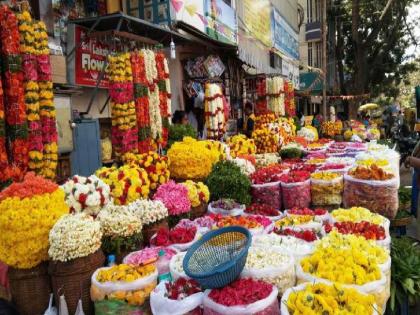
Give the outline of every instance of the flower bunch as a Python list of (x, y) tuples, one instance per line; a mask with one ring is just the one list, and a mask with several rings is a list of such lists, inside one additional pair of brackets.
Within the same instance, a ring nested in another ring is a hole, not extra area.
[(159, 90), (159, 105), (160, 113), (162, 120), (162, 138), (160, 142), (163, 147), (166, 147), (168, 140), (168, 132), (169, 124), (171, 113), (171, 89), (170, 84), (168, 63), (166, 58), (163, 52), (160, 51), (155, 53), (156, 66), (157, 70), (157, 78)]
[(226, 144), (217, 140), (203, 140), (202, 143), (205, 147), (212, 151), (216, 156), (217, 153), (219, 161), (220, 160), (225, 160), (229, 155), (229, 146)]
[(230, 137), (227, 142), (230, 148), (230, 153), (233, 158), (235, 158), (241, 155), (246, 154), (254, 154), (256, 153), (256, 149), (255, 142), (253, 139), (249, 139), (244, 135), (241, 134)]
[(337, 222), (333, 224), (327, 224), (323, 227), (328, 234), (333, 230), (337, 230), (340, 234), (351, 234), (358, 235), (362, 236), (368, 240), (383, 240), (386, 236), (384, 227), (366, 221), (356, 222), (357, 223), (346, 221), (348, 222)]
[(317, 167), (315, 164), (310, 164), (296, 163), (292, 166), (291, 170), (294, 171), (302, 171), (312, 173), (315, 171), (316, 171)]
[(149, 188), (150, 184), (147, 173), (145, 170), (137, 166), (131, 165), (124, 165), (119, 168), (105, 168), (99, 169), (95, 174), (107, 184), (108, 184), (111, 190), (111, 195), (114, 199), (114, 203), (118, 205), (124, 205), (141, 198), (146, 198), (149, 194)]
[(99, 221), (95, 221), (92, 217), (84, 213), (78, 213), (73, 215), (69, 214), (62, 217), (58, 220), (49, 233), (49, 246), (48, 255), (52, 260), (65, 262), (76, 258), (85, 257), (95, 252), (100, 248), (102, 235), (101, 226)]
[(217, 215), (212, 217), (215, 221), (217, 227), (222, 228), (222, 227), (235, 226), (235, 225), (244, 227), (250, 229), (261, 228), (263, 227), (262, 223), (258, 222), (258, 220), (252, 217), (244, 216), (239, 217), (229, 216), (225, 216)]
[(320, 283), (316, 283), (312, 284), (306, 284), (302, 290), (293, 290), (286, 301), (290, 314), (330, 314), (374, 314), (375, 310), (374, 306), (375, 302), (375, 298), (371, 295), (367, 295), (360, 293), (356, 289), (352, 288), (343, 287), (337, 284), (331, 285)]
[(138, 199), (128, 205), (129, 209), (136, 214), (136, 215), (144, 225), (146, 225), (154, 223), (164, 219), (168, 217), (168, 210), (162, 201), (156, 200)]
[(210, 299), (219, 304), (227, 306), (231, 306), (242, 305), (240, 306), (248, 305), (266, 298), (270, 295), (273, 290), (273, 286), (270, 284), (260, 280), (256, 280), (249, 278), (239, 279), (220, 289), (212, 289), (208, 295)]
[(189, 193), (188, 189), (184, 185), (175, 183), (174, 181), (170, 181), (162, 185), (158, 188), (153, 198), (155, 200), (160, 200), (165, 206), (167, 208), (170, 215), (178, 215), (189, 212), (191, 208), (191, 203), (189, 197)]
[(0, 176), (0, 184), (4, 185), (5, 183), (11, 179), (8, 175), (10, 169), (8, 161), (8, 157), (6, 149), (6, 131), (4, 105), (4, 94), (2, 86), (2, 82), (0, 79), (0, 169), (4, 170)]
[(266, 79), (265, 77), (261, 77), (256, 80), (257, 99), (255, 107), (255, 113), (258, 115), (266, 113), (268, 111), (267, 106), (267, 97), (266, 92), (267, 94), (266, 87)]
[(318, 238), (317, 233), (313, 230), (307, 229), (298, 231), (290, 229), (291, 228), (287, 228), (283, 229), (275, 229), (275, 233), (279, 235), (290, 236), (300, 239), (301, 239), (307, 242), (313, 242), (317, 240), (318, 240)]
[(61, 216), (68, 213), (68, 208), (64, 201), (64, 193), (56, 184), (46, 180), (32, 173), (27, 173), (23, 181), (19, 183), (14, 183), (0, 193), (0, 228), (2, 232), (0, 236), (0, 260), (12, 267), (24, 269), (31, 268), (48, 259), (48, 234), (50, 230)]
[(280, 164), (274, 164), (272, 165), (260, 168), (250, 176), (253, 184), (264, 184), (274, 182), (278, 182), (283, 173), (289, 169), (285, 166)]
[(277, 77), (266, 78), (266, 88), (268, 99), (268, 109), (272, 112), (277, 115), (284, 116), (285, 114), (285, 105), (284, 94), (282, 93), (284, 86), (284, 79), (279, 76), (275, 76)]
[(133, 82), (132, 71), (129, 53), (123, 53), (112, 56), (108, 55), (108, 72), (110, 84), (109, 92), (111, 100), (112, 120), (112, 139), (113, 147), (118, 158), (123, 154), (129, 152), (137, 152), (138, 148), (138, 132), (136, 114), (136, 107), (133, 98), (134, 94), (133, 89)]
[(372, 212), (365, 208), (359, 207), (353, 207), (349, 209), (344, 209), (340, 208), (332, 211), (331, 215), (335, 221), (342, 222), (350, 221), (351, 222), (357, 222), (366, 221), (375, 224), (381, 225), (385, 223), (385, 218), (378, 214)]
[(58, 158), (58, 147), (57, 143), (58, 139), (58, 135), (56, 125), (56, 111), (53, 99), (54, 98), (52, 76), (52, 70), (50, 61), (47, 29), (43, 21), (36, 23), (35, 27), (36, 37), (36, 42), (35, 40), (37, 58), (38, 72), (39, 98), (40, 117), (42, 129), (43, 153), (42, 157), (43, 163), (41, 173), (44, 177), (52, 179), (55, 178)]
[(131, 253), (124, 258), (124, 263), (131, 265), (145, 265), (156, 262), (159, 258), (159, 251), (163, 251), (168, 259), (171, 259), (177, 252), (176, 250), (169, 247), (163, 248), (165, 247), (147, 247), (141, 250)]
[(154, 245), (159, 246), (169, 246), (173, 244), (183, 244), (192, 242), (196, 238), (197, 228), (193, 226), (189, 228), (179, 227), (169, 230), (165, 228), (158, 229), (156, 236), (153, 240)]
[(174, 143), (169, 150), (167, 154), (170, 162), (169, 167), (171, 174), (174, 178), (182, 179), (201, 180), (205, 179), (210, 173), (214, 164), (219, 160), (219, 154), (213, 150), (208, 149), (203, 141), (199, 141), (189, 137), (185, 137), (183, 141)]
[(266, 113), (260, 114), (255, 117), (255, 129), (269, 128), (268, 127), (269, 125), (274, 123), (277, 119), (277, 117), (274, 113), (267, 111)]
[(222, 89), (220, 85), (215, 83), (207, 83), (205, 86), (205, 113), (207, 132), (207, 137), (211, 139), (220, 139), (223, 135), (225, 131), (225, 126), (226, 122), (225, 115), (225, 109)]
[(252, 138), (254, 139), (257, 149), (257, 153), (261, 154), (264, 153), (271, 153), (276, 152), (278, 151), (279, 139), (278, 134), (277, 134), (269, 129), (269, 128), (264, 127), (259, 129), (255, 129), (252, 134)]
[(100, 212), (97, 218), (99, 220), (104, 237), (128, 237), (132, 236), (141, 232), (142, 226), (142, 222), (131, 209), (128, 205), (108, 205)]
[(322, 122), (321, 127), (321, 132), (324, 136), (333, 137), (336, 135), (340, 135), (342, 130), (343, 126), (342, 122), (338, 120), (339, 121), (332, 122), (334, 121), (326, 121)]
[(292, 255), (301, 256), (307, 255), (313, 252), (314, 246), (310, 243), (305, 240), (291, 236), (283, 236), (272, 233), (270, 234), (264, 234), (253, 237), (253, 245), (273, 249), (277, 251), (281, 251), (292, 254)]
[(132, 282), (139, 279), (144, 278), (150, 275), (156, 271), (156, 267), (152, 264), (147, 265), (143, 266), (136, 266), (124, 264), (116, 265), (111, 267), (107, 268), (100, 269), (96, 276), (96, 280), (101, 283), (122, 281), (123, 282)]
[(280, 159), (278, 153), (264, 153), (262, 154), (256, 154), (255, 157), (256, 163), (256, 167), (259, 168), (266, 166), (267, 166), (278, 163)]
[(324, 171), (322, 172), (318, 172), (311, 174), (311, 179), (327, 181), (331, 181), (335, 179), (340, 178), (342, 175), (332, 172)]
[(303, 182), (309, 179), (311, 175), (309, 172), (305, 171), (295, 170), (291, 170), (286, 174), (282, 174), (279, 179), (281, 182), (286, 183), (294, 183)]
[(94, 175), (87, 177), (76, 175), (61, 186), (65, 193), (65, 200), (70, 209), (71, 212), (84, 212), (91, 215), (97, 215), (101, 209), (111, 201), (110, 194), (110, 187)]
[(255, 172), (255, 168), (252, 163), (245, 159), (241, 158), (234, 158), (232, 161), (233, 163), (239, 167), (243, 175), (249, 176), (251, 175)]
[(290, 215), (300, 215), (319, 216), (323, 216), (327, 214), (328, 212), (327, 210), (318, 208), (313, 210), (308, 208), (293, 208), (291, 209), (290, 209), (286, 212)]
[(159, 154), (155, 152), (150, 151), (146, 153), (138, 154), (128, 153), (123, 156), (124, 163), (129, 164), (133, 164), (138, 166), (143, 169), (147, 172), (150, 183), (150, 190), (156, 190), (159, 185), (166, 183), (169, 179), (170, 174), (169, 169), (169, 165), (168, 158)]
[(332, 172), (337, 171), (345, 171), (347, 167), (347, 165), (345, 164), (338, 164), (328, 163), (323, 166), (322, 166), (317, 170), (322, 171), (328, 171)]
[(391, 179), (395, 177), (395, 175), (391, 173), (386, 172), (384, 169), (380, 167), (375, 164), (373, 164), (369, 166), (358, 166), (350, 170), (349, 170), (348, 174), (353, 177), (357, 179), (368, 180), (374, 180), (383, 181)]
[(190, 180), (185, 181), (187, 182), (182, 183), (188, 190), (188, 196), (192, 207), (197, 207), (201, 204), (208, 203), (210, 197), (210, 193), (208, 188), (204, 183), (200, 182), (194, 182)]
[(298, 131), (297, 134), (300, 137), (302, 137), (309, 142), (317, 141), (318, 139), (318, 134), (317, 129), (311, 126), (305, 126)]
[(177, 280), (173, 282), (169, 282), (165, 283), (166, 292), (165, 295), (168, 298), (172, 300), (182, 300), (189, 296), (190, 296), (196, 293), (202, 292), (202, 290), (199, 285), (195, 280), (182, 278), (178, 278)]
[(296, 110), (295, 97), (294, 90), (295, 88), (293, 83), (289, 81), (285, 80), (284, 83), (285, 103), (285, 109), (286, 113), (289, 117), (293, 117), (296, 116)]
[(355, 159), (350, 157), (328, 157), (326, 160), (326, 164), (344, 164), (347, 166), (353, 165), (355, 163)]
[(279, 220), (275, 222), (276, 227), (281, 228), (288, 226), (302, 225), (314, 221), (314, 216), (308, 215), (290, 215)]
[(325, 163), (326, 159), (324, 158), (317, 158), (313, 157), (306, 160), (305, 164), (310, 165), (323, 165)]
[(256, 215), (267, 216), (271, 216), (273, 217), (278, 216), (282, 213), (276, 209), (270, 206), (271, 205), (253, 203), (247, 207), (246, 206), (245, 213)]

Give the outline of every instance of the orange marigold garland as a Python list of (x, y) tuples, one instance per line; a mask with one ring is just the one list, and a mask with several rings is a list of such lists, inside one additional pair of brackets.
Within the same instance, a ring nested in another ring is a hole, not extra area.
[(162, 119), (162, 137), (161, 144), (164, 148), (167, 144), (169, 125), (170, 124), (171, 108), (171, 95), (169, 75), (169, 70), (167, 60), (163, 52), (157, 52), (155, 55), (158, 79), (160, 107), (160, 111)]

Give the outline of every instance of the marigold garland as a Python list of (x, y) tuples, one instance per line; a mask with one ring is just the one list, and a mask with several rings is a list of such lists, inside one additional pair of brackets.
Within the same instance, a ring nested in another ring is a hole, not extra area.
[(222, 138), (225, 131), (226, 124), (225, 113), (222, 90), (221, 85), (212, 83), (207, 83), (205, 86), (205, 116), (207, 132), (207, 138), (217, 140)]
[(241, 155), (247, 155), (254, 154), (256, 153), (256, 149), (255, 142), (253, 139), (249, 139), (244, 135), (239, 134), (229, 138), (228, 140), (228, 144), (230, 148), (230, 153), (231, 157), (235, 158), (240, 156)]
[(58, 219), (69, 211), (68, 207), (64, 201), (64, 192), (57, 185), (29, 172), (25, 177), (23, 183), (14, 183), (1, 193), (0, 200), (0, 228), (2, 232), (0, 235), (0, 260), (12, 267), (24, 269), (31, 268), (48, 259), (48, 249), (49, 245), (48, 238), (49, 232)]

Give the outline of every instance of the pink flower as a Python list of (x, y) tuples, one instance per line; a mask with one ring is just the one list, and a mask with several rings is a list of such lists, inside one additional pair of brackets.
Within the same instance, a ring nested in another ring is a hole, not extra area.
[(159, 187), (154, 196), (154, 200), (158, 200), (162, 201), (167, 208), (170, 215), (179, 215), (190, 211), (191, 207), (191, 203), (188, 197), (188, 189), (183, 185), (177, 184), (173, 181), (169, 181)]

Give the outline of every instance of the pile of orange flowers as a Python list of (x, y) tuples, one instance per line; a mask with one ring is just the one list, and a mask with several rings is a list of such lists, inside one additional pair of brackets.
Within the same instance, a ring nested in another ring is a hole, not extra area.
[(256, 228), (260, 228), (263, 226), (258, 222), (250, 218), (246, 217), (241, 217), (227, 216), (216, 220), (217, 221), (216, 225), (220, 228), (222, 227), (235, 226), (241, 226), (250, 229)]
[(20, 199), (29, 198), (36, 195), (48, 194), (52, 193), (58, 189), (57, 184), (40, 176), (36, 176), (33, 172), (30, 172), (25, 175), (23, 182), (15, 183), (4, 190), (0, 194), (0, 201), (1, 201), (7, 198), (11, 198), (16, 197)]
[(376, 180), (383, 181), (388, 180), (394, 178), (394, 175), (385, 171), (385, 170), (381, 168), (375, 164), (373, 164), (369, 166), (358, 166), (355, 168), (349, 171), (349, 175), (357, 179), (366, 180)]

